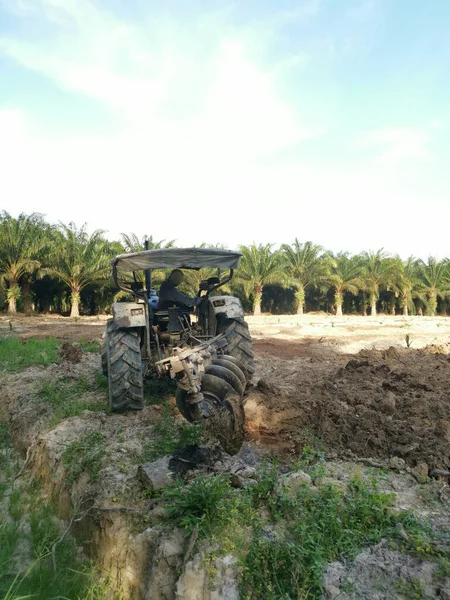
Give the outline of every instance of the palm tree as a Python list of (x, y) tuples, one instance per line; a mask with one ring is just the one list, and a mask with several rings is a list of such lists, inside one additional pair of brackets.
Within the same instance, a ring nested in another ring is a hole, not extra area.
[(253, 244), (250, 246), (241, 246), (239, 249), (242, 255), (238, 275), (239, 279), (243, 281), (247, 294), (253, 296), (253, 315), (261, 315), (261, 304), (263, 287), (268, 284), (275, 283), (279, 283), (283, 278), (283, 269), (280, 253), (272, 251), (272, 244), (260, 245)]
[(141, 240), (137, 235), (133, 233), (126, 234), (125, 232), (121, 234), (123, 244), (126, 252), (138, 252), (143, 251), (146, 243), (148, 243), (148, 249), (152, 249), (171, 248), (174, 246), (175, 240), (164, 242), (166, 240), (154, 241), (152, 235), (149, 236), (145, 235)]
[(328, 283), (334, 291), (334, 303), (337, 317), (343, 315), (342, 309), (344, 293), (349, 292), (357, 295), (362, 286), (361, 276), (361, 265), (358, 257), (349, 257), (347, 253), (340, 253), (332, 258), (331, 269), (328, 279)]
[(438, 297), (443, 300), (450, 295), (450, 268), (448, 260), (438, 261), (434, 257), (429, 257), (428, 262), (419, 261), (418, 266), (418, 276), (419, 282), (418, 287), (419, 293), (426, 298), (427, 304), (427, 314), (433, 317), (436, 313)]
[[(38, 213), (33, 213), (29, 215), (22, 213), (16, 218), (12, 216), (4, 210), (0, 216), (0, 277), (7, 286), (8, 314), (15, 314), (17, 310), (17, 301), (23, 294), (26, 312), (31, 310), (31, 284), (36, 273), (41, 265), (41, 258), (49, 248), (50, 242), (48, 234), (49, 226), (45, 223), (42, 215)], [(21, 284), (25, 286), (22, 291)]]
[(321, 285), (325, 282), (329, 273), (330, 263), (330, 259), (321, 246), (313, 244), (310, 240), (302, 244), (296, 238), (292, 246), (283, 243), (281, 250), (285, 267), (288, 271), (287, 278), (289, 283), (295, 290), (296, 310), (297, 314), (303, 314), (304, 309), (306, 288), (312, 285)]
[(419, 282), (418, 277), (418, 261), (412, 255), (404, 262), (398, 257), (395, 259), (396, 263), (396, 276), (391, 285), (391, 289), (399, 299), (401, 309), (402, 307), (403, 316), (408, 316), (409, 312), (413, 307), (413, 298), (418, 296), (418, 286)]
[(106, 273), (109, 267), (109, 260), (112, 256), (109, 243), (103, 237), (103, 231), (97, 230), (90, 235), (86, 232), (86, 224), (79, 228), (72, 222), (68, 226), (61, 224), (56, 239), (56, 249), (52, 257), (52, 266), (45, 272), (60, 279), (70, 288), (71, 298), (71, 317), (79, 317), (79, 311), (80, 293), (84, 287), (101, 279)]
[(381, 249), (376, 252), (371, 251), (365, 252), (361, 255), (362, 268), (361, 277), (365, 290), (369, 295), (369, 300), (371, 308), (371, 315), (376, 317), (377, 311), (376, 305), (379, 297), (379, 293), (381, 289), (390, 289), (398, 278), (398, 264), (396, 260), (390, 257)]
[[(174, 247), (175, 240), (166, 241), (164, 240), (155, 241), (152, 235), (148, 236), (146, 235), (140, 238), (134, 233), (127, 234), (122, 232), (122, 242), (126, 252), (139, 252), (143, 251), (146, 243), (148, 244), (148, 249), (150, 250)], [(154, 270), (152, 273), (152, 286), (156, 285), (157, 286), (161, 284), (165, 277), (165, 272), (162, 270)], [(145, 276), (143, 271), (138, 271), (136, 274), (137, 281), (145, 282)]]

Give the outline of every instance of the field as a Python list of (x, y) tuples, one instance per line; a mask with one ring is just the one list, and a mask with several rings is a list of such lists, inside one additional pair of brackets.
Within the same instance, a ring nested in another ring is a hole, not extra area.
[[(130, 415), (110, 415), (106, 409), (106, 382), (100, 371), (98, 349), (106, 318), (0, 317), (0, 360), (2, 395), (0, 414), (11, 436), (16, 471), (22, 464), (22, 486), (39, 485), (39, 494), (61, 520), (62, 533), (68, 525), (81, 554), (90, 557), (89, 569), (99, 569), (102, 586), (73, 598), (107, 598), (112, 589), (120, 598), (184, 599), (241, 598), (269, 600), (307, 598), (374, 599), (450, 598), (450, 520), (449, 516), (450, 424), (450, 318), (409, 317), (336, 317), (309, 313), (302, 316), (249, 317), (257, 365), (254, 388), (246, 399), (246, 440), (244, 449), (233, 459), (210, 449), (208, 458), (183, 454), (185, 445), (205, 442), (203, 432), (180, 419), (174, 406), (173, 389), (162, 382), (149, 382), (144, 411)], [(170, 472), (178, 473), (185, 480), (174, 485), (159, 482)], [(9, 481), (3, 481), (3, 496), (7, 495), (13, 511)], [(154, 466), (146, 474), (140, 467), (146, 462)]]

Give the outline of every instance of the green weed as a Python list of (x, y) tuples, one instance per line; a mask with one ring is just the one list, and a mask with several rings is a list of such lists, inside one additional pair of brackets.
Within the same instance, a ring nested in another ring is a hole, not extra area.
[(90, 481), (97, 481), (105, 451), (105, 436), (99, 432), (95, 431), (91, 431), (79, 439), (74, 441), (66, 447), (62, 455), (63, 464), (66, 470), (66, 480), (69, 485), (78, 479), (84, 473), (88, 473)]
[(103, 399), (85, 397), (86, 394), (100, 391), (99, 384), (102, 383), (99, 378), (94, 382), (90, 382), (86, 376), (81, 376), (77, 378), (65, 377), (58, 379), (51, 379), (43, 381), (38, 392), (38, 399), (51, 405), (53, 409), (53, 415), (50, 426), (54, 426), (63, 419), (73, 416), (79, 416), (84, 410), (97, 411), (106, 411), (106, 406)]
[(189, 485), (184, 485), (183, 481), (177, 481), (175, 485), (165, 488), (162, 493), (162, 499), (172, 518), (177, 524), (190, 532), (197, 525), (201, 523), (210, 530), (213, 523), (218, 520), (221, 510), (231, 494), (231, 488), (228, 481), (223, 477), (216, 477), (200, 476)]
[(59, 362), (60, 343), (54, 338), (22, 340), (17, 337), (11, 336), (0, 337), (0, 370), (10, 372), (17, 372), (34, 365), (40, 365), (47, 366), (51, 364)]
[(250, 549), (243, 562), (242, 597), (248, 600), (269, 600), (306, 598), (317, 599), (322, 598), (322, 581), (324, 569), (328, 563), (336, 560), (351, 559), (363, 548), (377, 543), (384, 538), (398, 540), (397, 523), (401, 522), (411, 539), (404, 547), (405, 551), (420, 553), (418, 548), (422, 548), (423, 554), (429, 556), (435, 549), (427, 534), (409, 513), (394, 514), (390, 509), (393, 499), (390, 495), (379, 492), (375, 483), (355, 478), (345, 492), (330, 485), (314, 489), (304, 486), (294, 495), (274, 490), (267, 495), (266, 505), (274, 522), (283, 519), (286, 540), (270, 540), (260, 535), (254, 535)]
[(101, 344), (97, 341), (90, 341), (86, 340), (82, 337), (79, 341), (79, 344), (84, 353), (97, 353), (101, 350), (100, 349)]
[(422, 582), (418, 579), (413, 577), (406, 579), (403, 577), (401, 577), (395, 581), (394, 584), (395, 589), (401, 594), (410, 600), (421, 600), (425, 597), (424, 592), (424, 588)]
[(163, 456), (169, 455), (178, 450), (183, 448), (200, 442), (202, 438), (202, 428), (201, 424), (190, 424), (187, 422), (178, 422), (172, 414), (170, 406), (166, 402), (163, 406), (161, 418), (154, 427), (155, 438), (145, 444), (143, 453), (142, 460), (155, 460)]

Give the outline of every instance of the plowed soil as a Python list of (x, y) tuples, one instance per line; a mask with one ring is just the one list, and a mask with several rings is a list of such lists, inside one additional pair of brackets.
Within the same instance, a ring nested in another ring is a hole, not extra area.
[[(313, 436), (321, 440), (326, 451), (342, 456), (386, 458), (399, 455), (412, 467), (419, 462), (426, 462), (430, 468), (448, 469), (450, 465), (450, 345), (430, 346), (419, 350), (391, 347), (386, 350), (362, 350), (356, 355), (338, 354), (315, 343), (308, 346), (293, 342), (269, 341), (257, 341), (259, 381), (254, 392), (248, 399), (246, 409), (249, 434), (275, 449), (295, 453)], [(288, 350), (295, 349), (295, 355), (288, 359)]]

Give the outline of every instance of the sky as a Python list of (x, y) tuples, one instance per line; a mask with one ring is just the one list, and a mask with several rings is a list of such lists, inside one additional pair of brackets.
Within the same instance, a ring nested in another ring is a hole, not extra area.
[(231, 248), (255, 242), (278, 244), (310, 240), (334, 251), (384, 250), (405, 257), (449, 256), (450, 192), (450, 4), (447, 0), (235, 0), (0, 0), (0, 209), (13, 213), (38, 211), (54, 222), (88, 223), (90, 230), (103, 229), (112, 240), (127, 232), (177, 241), (177, 245), (222, 244)]

